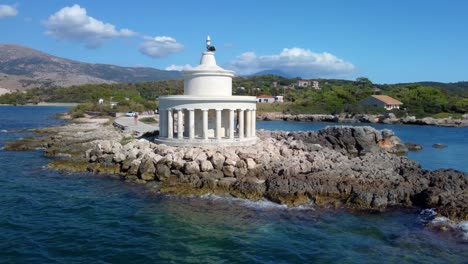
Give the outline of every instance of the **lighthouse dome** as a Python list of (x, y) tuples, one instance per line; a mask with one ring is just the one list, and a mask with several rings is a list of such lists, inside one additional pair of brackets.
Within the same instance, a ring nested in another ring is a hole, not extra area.
[(232, 79), (234, 75), (233, 71), (226, 70), (217, 65), (216, 62), (214, 50), (215, 50), (214, 46), (211, 46), (211, 41), (208, 35), (207, 42), (207, 51), (203, 52), (200, 63), (197, 67), (182, 72), (184, 79), (184, 95), (209, 97), (218, 96), (232, 96)]

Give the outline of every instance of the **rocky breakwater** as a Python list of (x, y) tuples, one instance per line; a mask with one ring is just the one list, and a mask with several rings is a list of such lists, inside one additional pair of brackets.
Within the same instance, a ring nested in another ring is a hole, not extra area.
[(88, 170), (117, 173), (124, 179), (159, 187), (160, 192), (182, 194), (201, 194), (206, 193), (225, 194), (253, 200), (264, 198), (290, 206), (312, 203), (325, 206), (365, 209), (380, 209), (390, 206), (418, 206), (424, 208), (437, 208), (438, 212), (453, 219), (462, 220), (468, 219), (468, 178), (465, 173), (453, 170), (444, 170), (430, 171), (422, 169), (419, 164), (405, 157), (393, 154), (406, 152), (406, 148), (390, 129), (379, 131), (369, 127), (338, 126), (340, 127), (328, 127), (317, 132), (282, 132), (258, 131), (260, 141), (255, 145), (248, 147), (185, 148), (154, 144), (146, 140), (136, 139), (124, 144), (115, 140), (102, 140), (95, 142), (94, 146), (86, 151), (85, 158), (88, 163)]

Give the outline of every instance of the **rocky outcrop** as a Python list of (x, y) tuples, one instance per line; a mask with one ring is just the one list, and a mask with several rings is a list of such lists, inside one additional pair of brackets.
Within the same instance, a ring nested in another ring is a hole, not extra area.
[[(81, 131), (90, 141), (83, 142), (87, 149), (81, 157), (72, 156), (62, 161), (58, 160), (51, 163), (52, 168), (66, 169), (68, 164), (74, 170), (84, 169), (99, 173), (118, 174), (122, 179), (143, 184), (149, 184), (153, 189), (156, 182), (161, 192), (184, 194), (225, 193), (235, 196), (254, 200), (266, 198), (276, 202), (293, 206), (309, 203), (325, 206), (380, 210), (390, 206), (419, 206), (425, 208), (436, 207), (441, 214), (458, 220), (468, 219), (468, 210), (467, 173), (451, 170), (426, 171), (421, 168), (419, 164), (405, 157), (392, 154), (405, 151), (404, 146), (390, 130), (379, 131), (369, 127), (338, 126), (326, 128), (316, 132), (284, 132), (258, 131), (259, 142), (255, 145), (247, 147), (187, 148), (153, 144), (145, 139), (132, 139), (113, 135), (117, 132), (110, 127), (100, 127), (101, 132)], [(55, 149), (77, 140), (76, 133), (67, 133), (63, 131), (48, 143), (46, 148)]]
[[(330, 126), (315, 132), (305, 132), (280, 133), (272, 132), (271, 135), (279, 140), (282, 136), (286, 135), (297, 141), (293, 143), (301, 142), (313, 146), (309, 146), (309, 150), (315, 148), (314, 144), (329, 148), (340, 152), (346, 155), (353, 156), (384, 151), (396, 154), (405, 154), (408, 150), (404, 144), (402, 144), (400, 139), (394, 135), (393, 131), (386, 129), (379, 131), (371, 127), (365, 126), (361, 127), (347, 126)], [(298, 146), (303, 148), (302, 144)]]

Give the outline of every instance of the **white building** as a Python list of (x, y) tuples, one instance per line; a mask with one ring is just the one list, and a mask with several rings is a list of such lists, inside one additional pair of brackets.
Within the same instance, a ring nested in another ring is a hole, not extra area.
[(299, 80), (296, 82), (296, 86), (301, 87), (309, 87), (311, 83), (309, 82), (311, 81), (305, 80)]
[(299, 87), (311, 87), (317, 90), (320, 90), (319, 81), (315, 80), (299, 80), (296, 82), (296, 86)]
[(320, 90), (319, 82), (315, 80), (313, 80), (312, 83), (312, 88), (317, 89), (315, 90)]
[(256, 98), (258, 103), (272, 103), (276, 102), (280, 103), (284, 102), (284, 98), (283, 96), (279, 96), (263, 95), (258, 95)]
[(252, 96), (232, 96), (232, 78), (235, 72), (222, 69), (216, 65), (214, 53), (215, 49), (211, 44), (209, 36), (206, 41), (207, 51), (203, 52), (200, 65), (190, 70), (182, 72), (184, 77), (184, 95), (159, 96), (160, 124), (160, 131), (156, 142), (170, 145), (181, 146), (237, 145), (248, 145), (253, 144), (257, 141), (256, 132), (256, 98)]
[(258, 103), (271, 103), (275, 102), (275, 97), (270, 95), (258, 95), (256, 98)]

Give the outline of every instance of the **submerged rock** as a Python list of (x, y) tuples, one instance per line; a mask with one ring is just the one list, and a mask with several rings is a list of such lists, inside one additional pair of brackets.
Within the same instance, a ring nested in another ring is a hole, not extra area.
[(405, 142), (405, 145), (408, 149), (410, 151), (419, 151), (423, 149), (422, 145), (420, 144), (415, 143), (411, 142), (407, 142), (406, 144)]

